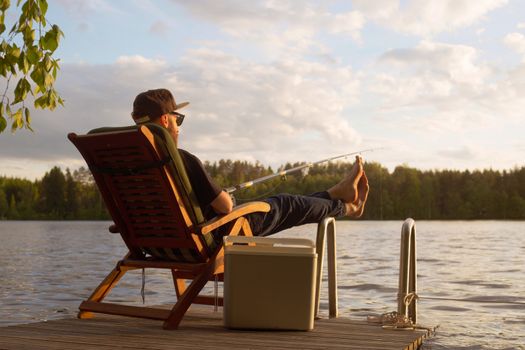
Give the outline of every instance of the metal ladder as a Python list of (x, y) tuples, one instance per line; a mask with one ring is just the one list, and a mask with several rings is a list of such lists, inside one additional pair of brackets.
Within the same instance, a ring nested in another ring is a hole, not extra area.
[(399, 280), (398, 293), (398, 314), (409, 317), (414, 324), (417, 323), (417, 269), (416, 246), (416, 230), (415, 221), (409, 217), (403, 223), (401, 231), (400, 258)]
[(316, 287), (315, 302), (315, 317), (318, 318), (320, 299), (320, 291), (322, 279), (324, 250), (325, 244), (326, 242), (327, 244), (328, 281), (329, 299), (329, 318), (339, 317), (338, 316), (337, 275), (336, 238), (336, 222), (333, 217), (325, 218), (325, 219), (318, 224), (316, 243), (317, 261)]
[[(409, 218), (404, 221), (401, 231), (400, 260), (398, 296), (398, 313), (411, 319), (413, 323), (417, 323), (417, 268), (416, 245), (416, 232), (415, 221)], [(320, 299), (320, 292), (323, 270), (323, 261), (325, 246), (327, 242), (327, 249), (329, 304), (329, 318), (338, 317), (337, 273), (336, 240), (336, 232), (335, 219), (331, 217), (325, 219), (318, 224), (316, 243), (316, 251), (318, 255), (317, 266), (315, 303), (315, 317), (318, 318)], [(405, 302), (410, 299), (409, 303)]]

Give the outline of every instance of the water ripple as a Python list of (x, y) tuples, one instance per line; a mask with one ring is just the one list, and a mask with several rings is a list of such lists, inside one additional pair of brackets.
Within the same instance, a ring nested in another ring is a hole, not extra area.
[[(456, 222), (436, 221), (417, 221), (418, 267), (419, 320), (422, 325), (442, 325), (437, 336), (428, 342), (431, 349), (525, 349), (524, 306), (516, 303), (525, 303), (525, 222), (473, 221)], [(126, 249), (119, 236), (107, 233), (108, 222), (0, 222), (0, 326), (56, 319), (75, 316), (80, 301), (89, 296), (94, 288), (126, 253)], [(340, 315), (365, 318), (369, 314), (380, 314), (398, 309), (396, 300), (399, 268), (399, 232), (402, 221), (346, 221), (337, 223), (339, 297)], [(146, 271), (146, 305), (174, 302), (174, 293), (170, 273)], [(109, 301), (141, 305), (141, 275), (139, 271), (131, 271), (123, 278), (122, 282), (109, 296)], [(280, 233), (276, 237), (304, 237), (315, 239), (316, 225), (306, 225)], [(325, 313), (328, 307), (326, 283), (321, 290), (321, 308)], [(457, 300), (431, 300), (424, 296)], [(206, 293), (212, 293), (213, 284), (206, 286)]]

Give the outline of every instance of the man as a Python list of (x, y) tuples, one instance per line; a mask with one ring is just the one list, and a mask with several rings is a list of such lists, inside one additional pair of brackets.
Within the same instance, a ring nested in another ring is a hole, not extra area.
[[(368, 181), (363, 169), (362, 159), (358, 156), (349, 174), (337, 184), (325, 191), (306, 196), (301, 195), (281, 194), (275, 195), (263, 200), (270, 204), (271, 210), (267, 213), (253, 213), (246, 216), (249, 221), (254, 235), (267, 236), (291, 227), (309, 223), (316, 223), (327, 217), (360, 217), (363, 213), (369, 190)], [(155, 89), (140, 93), (134, 100), (132, 116), (136, 124), (155, 123), (166, 128), (177, 146), (179, 130), (185, 116), (176, 111), (188, 105), (188, 102), (177, 104), (170, 91), (163, 89)], [(206, 172), (200, 160), (190, 153), (179, 148), (181, 156), (185, 164), (187, 173), (200, 205), (207, 220), (219, 214), (226, 214), (232, 211), (233, 203), (230, 195), (221, 189)]]

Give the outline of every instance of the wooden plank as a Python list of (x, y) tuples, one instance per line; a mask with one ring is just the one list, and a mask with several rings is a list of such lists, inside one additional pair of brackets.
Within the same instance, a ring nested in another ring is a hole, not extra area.
[(161, 329), (162, 322), (150, 320), (101, 315), (89, 320), (67, 319), (0, 328), (0, 349), (23, 349), (32, 347), (23, 344), (36, 345), (32, 348), (51, 349), (65, 349), (69, 348), (84, 349), (115, 347), (126, 349), (196, 349), (243, 349), (247, 348), (258, 349), (322, 349), (320, 348), (373, 350), (380, 349), (415, 349), (427, 335), (427, 331), (400, 331), (384, 330), (379, 326), (360, 321), (341, 318), (337, 319), (323, 319), (315, 321), (315, 329), (309, 332), (293, 331), (274, 331), (232, 330), (222, 327), (222, 312), (212, 312), (210, 307), (192, 306), (176, 331), (165, 331)]
[(160, 320), (164, 320), (168, 317), (170, 312), (166, 310), (154, 308), (144, 307), (131, 306), (112, 303), (106, 303), (87, 301), (81, 303), (79, 309), (82, 311), (86, 311), (102, 313), (108, 314), (128, 316), (152, 319)]
[[(174, 345), (178, 348), (182, 346), (192, 346), (200, 348), (245, 348), (249, 344), (249, 348), (280, 348), (295, 349), (299, 348), (310, 349), (317, 349), (321, 347), (345, 349), (349, 348), (360, 349), (389, 349), (401, 349), (391, 343), (387, 346), (382, 342), (375, 342), (346, 344), (330, 338), (324, 339), (318, 337), (307, 339), (292, 336), (294, 332), (283, 332), (286, 338), (272, 336), (269, 332), (232, 332), (228, 334), (220, 332), (211, 337), (204, 333), (205, 338), (201, 329), (185, 330), (181, 328), (181, 332), (166, 332), (147, 337), (142, 334), (144, 330), (139, 328), (134, 329), (132, 333), (120, 334), (107, 330), (102, 334), (98, 332), (84, 333), (80, 335), (74, 334), (79, 327), (69, 329), (60, 328), (53, 330), (47, 329), (43, 332), (32, 329), (30, 333), (24, 333), (25, 339), (32, 340), (37, 340), (56, 343), (62, 341), (72, 344), (77, 344), (76, 348), (83, 348), (83, 344), (102, 346), (110, 346), (118, 344), (125, 348), (166, 349)], [(195, 343), (195, 339), (199, 339), (197, 347)], [(257, 334), (261, 334), (261, 337), (253, 337)], [(17, 336), (10, 333), (11, 338)]]
[(154, 268), (175, 269), (179, 269), (187, 271), (192, 271), (197, 274), (198, 272), (205, 267), (205, 263), (186, 263), (170, 261), (152, 260), (123, 259), (121, 264), (122, 266), (140, 268)]
[[(53, 340), (48, 337), (42, 338), (43, 337), (28, 339), (30, 338), (9, 335), (3, 336), (0, 342), (2, 349), (31, 350), (39, 349), (40, 350), (69, 350), (77, 348), (80, 348), (84, 350), (110, 349), (114, 349), (116, 348), (115, 344), (91, 344), (84, 342), (70, 341), (66, 340), (54, 339)], [(142, 349), (139, 347), (133, 347), (125, 345), (123, 347), (119, 346), (120, 349)]]

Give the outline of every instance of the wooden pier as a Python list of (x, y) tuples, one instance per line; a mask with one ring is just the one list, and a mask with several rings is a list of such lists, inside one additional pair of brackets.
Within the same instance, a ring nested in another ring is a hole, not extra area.
[(213, 312), (213, 308), (193, 306), (184, 318), (178, 330), (168, 331), (162, 329), (162, 323), (158, 321), (97, 314), (93, 319), (66, 319), (4, 327), (0, 328), (0, 349), (55, 349), (59, 350), (82, 349), (236, 349), (348, 349), (373, 350), (404, 349), (416, 350), (430, 334), (424, 330), (384, 330), (380, 326), (346, 318), (320, 319), (316, 321), (314, 330), (309, 332), (295, 331), (247, 331), (225, 329), (222, 325), (222, 312)]

